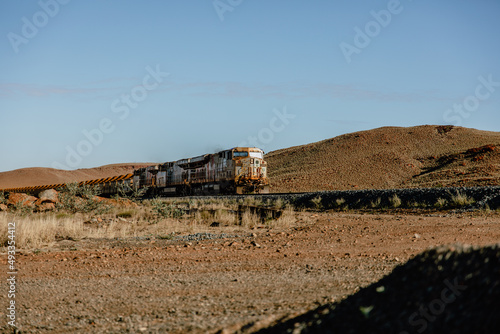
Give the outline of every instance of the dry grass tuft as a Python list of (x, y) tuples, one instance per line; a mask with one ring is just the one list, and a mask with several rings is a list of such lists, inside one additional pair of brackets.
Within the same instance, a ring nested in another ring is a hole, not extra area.
[(293, 207), (290, 205), (286, 205), (285, 209), (283, 211), (281, 216), (277, 219), (272, 221), (269, 225), (272, 227), (287, 228), (292, 226), (296, 223), (297, 219), (296, 218), (296, 214)]
[(371, 208), (379, 208), (381, 204), (381, 199), (379, 196), (375, 201), (371, 201), (370, 204)]
[(402, 203), (401, 199), (395, 194), (393, 196), (389, 198), (389, 202), (392, 208), (398, 208)]
[(0, 215), (0, 244), (5, 247), (7, 239), (8, 222), (15, 222), (15, 235), (16, 247), (21, 248), (39, 248), (45, 245), (48, 245), (58, 239), (80, 239), (83, 235), (83, 222), (76, 222), (72, 219), (57, 219), (54, 215), (48, 216), (35, 216), (23, 217), (6, 214)]
[(446, 199), (442, 198), (438, 198), (435, 204), (433, 205), (437, 208), (442, 208), (447, 206), (448, 205), (448, 201)]
[(314, 197), (316, 198), (311, 199), (311, 202), (314, 208), (318, 210), (320, 210), (322, 207), (322, 197), (320, 196)]
[(241, 226), (248, 228), (253, 228), (260, 224), (261, 219), (260, 218), (257, 214), (253, 213), (252, 213), (250, 209), (246, 209), (241, 215)]
[(214, 220), (219, 223), (225, 225), (236, 225), (238, 219), (237, 214), (234, 213), (224, 209), (220, 209), (215, 212), (214, 216)]
[(456, 194), (452, 195), (451, 200), (451, 204), (454, 206), (459, 207), (469, 205), (474, 203), (475, 201), (473, 198), (469, 197), (465, 194), (463, 194), (458, 191), (457, 190)]

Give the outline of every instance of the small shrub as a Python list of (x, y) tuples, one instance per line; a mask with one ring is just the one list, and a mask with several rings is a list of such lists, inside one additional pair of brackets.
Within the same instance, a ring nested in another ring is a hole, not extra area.
[(320, 196), (318, 196), (316, 197), (312, 199), (311, 198), (311, 202), (314, 208), (318, 210), (320, 210), (322, 207), (322, 197)]
[(117, 194), (113, 197), (117, 199), (121, 198), (125, 198), (130, 200), (134, 202), (137, 202), (141, 200), (147, 191), (147, 188), (139, 188), (131, 187), (130, 184), (126, 183), (118, 183), (116, 189), (117, 187)]
[(490, 213), (492, 211), (489, 205), (486, 203), (483, 209), (485, 213)]
[(34, 206), (27, 205), (25, 202), (19, 202), (14, 205), (14, 209), (18, 215), (22, 216), (26, 216), (33, 213), (34, 207)]
[(438, 198), (435, 204), (434, 203), (434, 207), (438, 208), (442, 208), (447, 206), (448, 205), (448, 201), (446, 199), (442, 198)]
[(371, 208), (375, 208), (380, 207), (381, 203), (381, 199), (379, 196), (375, 201), (371, 201), (370, 204)]
[(0, 192), (0, 204), (5, 204), (6, 202), (5, 194), (4, 192)]
[(89, 199), (93, 199), (101, 193), (100, 187), (96, 185), (91, 185), (85, 184), (77, 188), (77, 194), (78, 194), (83, 198), (89, 200)]
[(161, 200), (161, 199), (156, 198), (151, 201), (152, 208), (152, 212), (157, 215), (164, 218), (177, 218), (181, 217), (184, 213), (181, 209), (177, 207), (175, 201), (171, 204), (166, 203), (166, 202)]
[(346, 202), (344, 198), (338, 198), (340, 199), (336, 199), (335, 204), (336, 202), (336, 206), (340, 207)]
[(107, 212), (112, 208), (97, 200), (96, 197), (100, 192), (99, 186), (87, 185), (78, 186), (80, 185), (77, 183), (70, 183), (59, 190), (59, 199), (60, 203), (57, 204), (58, 208), (61, 209), (66, 210), (73, 213), (80, 212), (86, 213), (93, 212), (97, 214), (102, 214)]
[(451, 204), (454, 206), (459, 207), (469, 205), (474, 203), (475, 201), (473, 198), (469, 197), (465, 194), (463, 194), (458, 191), (457, 190), (456, 194), (452, 195), (451, 200)]
[(394, 194), (393, 196), (389, 198), (389, 202), (392, 208), (396, 208), (400, 207), (402, 203), (401, 199), (396, 195), (398, 194)]

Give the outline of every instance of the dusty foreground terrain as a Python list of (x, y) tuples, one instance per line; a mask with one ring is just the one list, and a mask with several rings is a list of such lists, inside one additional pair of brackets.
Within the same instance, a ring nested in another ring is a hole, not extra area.
[[(488, 245), (500, 242), (500, 216), (498, 212), (465, 214), (434, 213), (430, 214), (386, 214), (338, 213), (299, 213), (301, 219), (291, 226), (283, 227), (245, 229), (236, 227), (209, 227), (210, 236), (234, 235), (226, 238), (203, 240), (142, 238), (123, 240), (62, 240), (48, 248), (37, 251), (20, 251), (17, 255), (18, 276), (16, 304), (18, 329), (25, 333), (131, 333), (177, 333), (234, 332), (246, 324), (245, 333), (265, 327), (281, 317), (300, 314), (327, 302), (338, 301), (387, 275), (396, 267), (426, 249), (440, 245), (460, 243), (478, 245)], [(7, 291), (4, 284), (3, 291), (0, 295), (0, 331), (13, 332), (6, 322)], [(6, 255), (2, 254), (2, 279), (4, 283), (7, 270)]]

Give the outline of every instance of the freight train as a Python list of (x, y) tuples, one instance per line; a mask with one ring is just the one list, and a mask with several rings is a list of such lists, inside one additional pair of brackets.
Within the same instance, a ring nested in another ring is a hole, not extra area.
[[(87, 185), (92, 185), (99, 188), (101, 195), (108, 196), (124, 192), (130, 192), (144, 189), (147, 196), (172, 196), (230, 194), (269, 193), (269, 179), (267, 175), (267, 163), (264, 159), (264, 153), (261, 149), (253, 147), (237, 147), (212, 154), (207, 154), (191, 158), (140, 168), (129, 174), (106, 178), (79, 182), (80, 186)], [(8, 189), (0, 190), (7, 192), (19, 192), (35, 194), (47, 189), (57, 189), (65, 186), (65, 184), (55, 184), (49, 185)]]

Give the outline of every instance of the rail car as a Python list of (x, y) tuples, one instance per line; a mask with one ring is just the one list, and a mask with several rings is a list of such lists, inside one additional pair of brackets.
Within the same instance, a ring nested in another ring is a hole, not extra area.
[[(204, 155), (137, 169), (133, 173), (106, 178), (79, 182), (80, 186), (87, 185), (93, 185), (100, 188), (101, 195), (109, 195), (141, 189), (146, 189), (146, 196), (156, 196), (232, 194), (269, 193), (269, 179), (267, 175), (267, 163), (264, 159), (264, 153), (261, 149), (253, 147), (237, 147), (216, 153)], [(19, 192), (35, 194), (47, 189), (56, 189), (66, 186), (63, 184), (7, 189), (1, 190), (7, 192)]]

